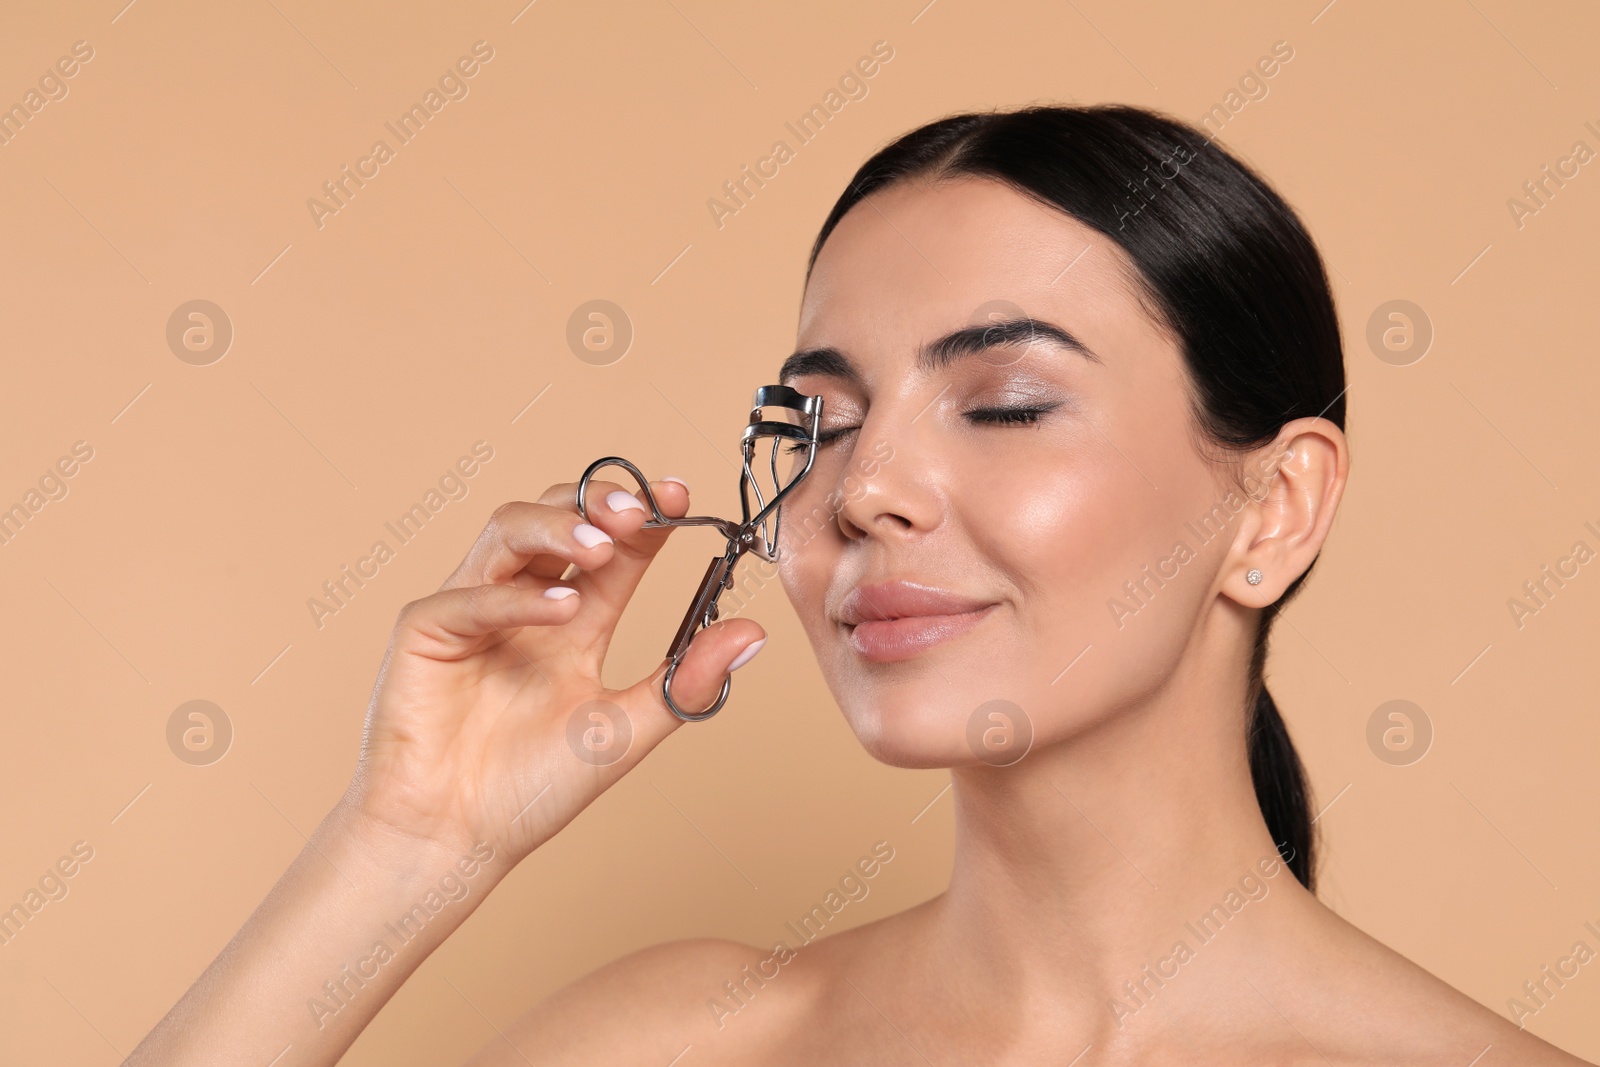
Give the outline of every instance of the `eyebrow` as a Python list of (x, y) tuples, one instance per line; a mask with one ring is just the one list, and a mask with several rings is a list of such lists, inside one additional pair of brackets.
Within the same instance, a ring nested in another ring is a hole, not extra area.
[[(1020, 318), (962, 328), (947, 334), (927, 345), (919, 352), (918, 369), (925, 371), (941, 370), (964, 358), (990, 349), (1044, 341), (1061, 350), (1075, 353), (1093, 362), (1103, 364), (1103, 360), (1084, 343), (1064, 328), (1045, 321), (1029, 318)], [(778, 381), (783, 385), (803, 375), (817, 375), (835, 378), (857, 387), (864, 385), (863, 376), (851, 360), (840, 350), (829, 346), (796, 351), (785, 360), (780, 370)]]

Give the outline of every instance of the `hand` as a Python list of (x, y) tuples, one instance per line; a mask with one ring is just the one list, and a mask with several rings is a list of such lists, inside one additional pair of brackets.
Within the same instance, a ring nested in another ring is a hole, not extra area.
[[(343, 802), (367, 826), (459, 852), (487, 839), (509, 867), (559, 830), (681, 724), (662, 700), (660, 687), (668, 662), (626, 690), (606, 690), (600, 683), (602, 662), (619, 617), (671, 528), (642, 530), (650, 512), (611, 504), (640, 499), (616, 483), (593, 480), (586, 499), (594, 527), (586, 527), (576, 509), (576, 482), (552, 486), (536, 503), (514, 502), (499, 506), (462, 563), (435, 594), (406, 605), (400, 613), (369, 704), (359, 767)], [(698, 634), (674, 675), (671, 692), (679, 707), (697, 711), (713, 703), (735, 658), (767, 635), (751, 619), (722, 620)], [(650, 485), (665, 516), (686, 515), (689, 491), (679, 482), (661, 481)], [(557, 600), (544, 594), (559, 587), (577, 591)], [(560, 580), (570, 563), (579, 570), (571, 580)], [(624, 730), (632, 735), (622, 754)]]

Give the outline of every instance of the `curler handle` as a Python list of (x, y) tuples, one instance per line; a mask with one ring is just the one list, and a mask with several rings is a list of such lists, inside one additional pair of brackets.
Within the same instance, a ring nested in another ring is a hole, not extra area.
[(695, 598), (682, 621), (668, 653), (671, 662), (662, 684), (662, 693), (669, 709), (679, 718), (686, 721), (700, 721), (713, 715), (722, 707), (730, 692), (731, 676), (725, 680), (721, 693), (712, 706), (698, 713), (686, 712), (677, 705), (670, 693), (670, 684), (677, 668), (697, 632), (718, 617), (716, 605), (722, 590), (726, 586), (737, 555), (736, 550), (724, 556), (713, 558), (709, 563)]

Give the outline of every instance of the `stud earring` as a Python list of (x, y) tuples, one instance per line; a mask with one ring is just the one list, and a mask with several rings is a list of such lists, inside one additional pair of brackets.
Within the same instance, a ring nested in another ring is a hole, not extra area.
[(1258, 569), (1252, 568), (1247, 573), (1245, 577), (1247, 582), (1252, 585), (1259, 585), (1263, 578), (1262, 572)]

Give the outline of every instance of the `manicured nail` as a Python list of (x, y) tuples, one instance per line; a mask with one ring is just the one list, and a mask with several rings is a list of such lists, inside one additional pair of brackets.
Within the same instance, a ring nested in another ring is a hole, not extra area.
[(605, 500), (608, 507), (615, 511), (634, 510), (645, 511), (645, 505), (630, 493), (618, 490), (608, 494)]
[(603, 543), (611, 542), (612, 538), (602, 530), (592, 525), (585, 523), (581, 523), (572, 530), (573, 537), (584, 547), (594, 547)]
[(574, 588), (562, 586), (552, 586), (544, 591), (543, 596), (550, 599), (561, 600), (569, 597), (578, 595), (578, 590)]
[(729, 672), (737, 669), (751, 661), (762, 648), (768, 639), (764, 637), (742, 650), (728, 668)]
[(664, 476), (661, 480), (675, 482), (683, 486), (687, 492), (689, 489), (688, 484), (681, 478), (674, 476)]

